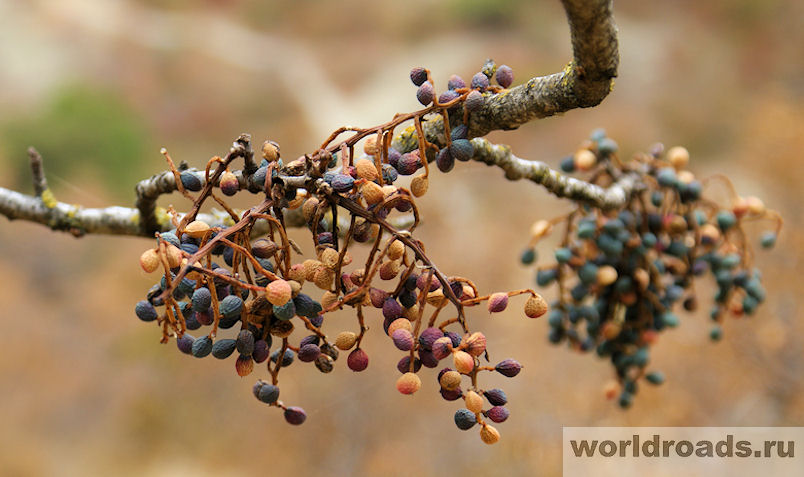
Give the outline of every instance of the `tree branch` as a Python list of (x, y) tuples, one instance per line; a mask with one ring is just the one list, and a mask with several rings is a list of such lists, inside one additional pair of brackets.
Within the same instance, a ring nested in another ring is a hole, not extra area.
[(505, 177), (510, 180), (526, 179), (543, 186), (550, 192), (558, 197), (585, 202), (601, 209), (611, 209), (623, 207), (632, 193), (639, 189), (639, 175), (635, 172), (626, 172), (614, 183), (606, 188), (575, 178), (567, 176), (550, 168), (547, 164), (537, 161), (531, 161), (517, 157), (512, 153), (510, 147), (503, 145), (496, 145), (483, 138), (476, 138), (471, 140), (475, 151), (472, 160), (499, 167), (505, 172)]
[[(497, 93), (487, 92), (483, 94), (484, 104), (480, 109), (471, 113), (467, 124), (469, 137), (482, 137), (495, 130), (508, 130), (515, 129), (531, 120), (543, 118), (578, 108), (588, 108), (600, 104), (610, 92), (617, 73), (619, 60), (617, 30), (612, 11), (612, 0), (562, 0), (570, 29), (574, 57), (561, 72), (532, 78), (525, 83)], [(423, 124), (427, 140), (443, 147), (445, 143), (443, 135), (443, 117), (437, 116)], [(414, 132), (409, 131), (395, 140), (394, 147), (404, 153), (417, 147)], [(461, 114), (452, 114), (450, 122), (460, 122)]]

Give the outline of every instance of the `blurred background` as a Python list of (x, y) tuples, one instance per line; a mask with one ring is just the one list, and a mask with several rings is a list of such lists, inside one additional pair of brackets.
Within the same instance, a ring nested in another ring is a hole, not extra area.
[[(434, 371), (423, 372), (424, 388), (412, 398), (395, 391), (397, 351), (373, 329), (364, 343), (372, 361), (365, 373), (352, 373), (340, 359), (334, 372), (324, 376), (310, 366), (292, 366), (281, 383), (284, 402), (306, 408), (309, 418), (301, 428), (286, 425), (281, 414), (251, 397), (251, 386), (265, 368), (242, 380), (235, 374), (232, 360), (195, 359), (178, 353), (174, 344), (160, 345), (158, 327), (138, 321), (132, 310), (152, 283), (136, 264), (147, 240), (94, 236), (77, 239), (36, 225), (0, 219), (0, 263), (3, 343), (0, 357), (0, 476), (64, 475), (233, 476), (271, 473), (305, 475), (439, 475), (471, 471), (475, 475), (561, 475), (561, 426), (804, 426), (804, 328), (800, 274), (804, 262), (801, 147), (804, 136), (804, 3), (793, 0), (726, 0), (651, 3), (616, 1), (615, 12), (620, 32), (621, 66), (613, 93), (598, 107), (538, 121), (489, 138), (512, 146), (517, 156), (557, 163), (596, 127), (605, 127), (626, 157), (657, 142), (688, 146), (696, 174), (727, 173), (742, 194), (759, 196), (784, 216), (786, 224), (775, 250), (756, 253), (769, 297), (754, 317), (728, 320), (721, 343), (709, 342), (708, 306), (682, 317), (681, 327), (663, 334), (653, 353), (651, 368), (664, 371), (668, 382), (659, 388), (643, 386), (629, 412), (604, 399), (602, 389), (612, 374), (607, 362), (547, 344), (547, 322), (522, 318), (519, 305), (493, 317), (477, 311), (469, 323), (486, 333), (493, 361), (514, 356), (526, 366), (516, 380), (492, 375), (487, 387), (503, 386), (509, 397), (510, 420), (498, 426), (503, 439), (491, 448), (480, 441), (476, 428), (463, 434), (451, 419), (459, 405), (440, 400)], [(451, 73), (470, 78), (488, 57), (513, 67), (517, 84), (532, 76), (557, 72), (571, 57), (568, 28), (559, 2), (465, 0), (385, 2), (125, 0), (0, 0), (0, 186), (31, 193), (26, 146), (35, 145), (43, 154), (50, 185), (60, 200), (87, 206), (133, 205), (135, 181), (165, 169), (159, 147), (197, 167), (226, 150), (241, 131), (280, 142), (284, 158), (312, 151), (334, 129), (343, 125), (370, 126), (419, 107), (407, 75), (411, 66), (429, 66), (441, 91)], [(517, 263), (532, 221), (564, 214), (570, 206), (530, 184), (506, 182), (499, 170), (462, 162), (452, 173), (431, 178), (430, 193), (419, 202), (425, 223), (418, 231), (430, 255), (445, 273), (471, 277), (488, 292), (533, 286), (533, 271)], [(712, 283), (698, 283), (702, 305), (712, 298)], [(328, 332), (354, 328), (353, 320), (343, 315)], [(550, 257), (549, 241), (540, 247), (541, 257)], [(185, 206), (174, 195), (161, 203)], [(764, 227), (751, 228), (757, 240)]]

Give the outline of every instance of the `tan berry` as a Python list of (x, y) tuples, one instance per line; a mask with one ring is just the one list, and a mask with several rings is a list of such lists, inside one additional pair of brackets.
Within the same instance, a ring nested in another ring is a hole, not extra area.
[(326, 290), (331, 288), (335, 278), (335, 271), (329, 268), (321, 267), (315, 274), (313, 278), (314, 283), (319, 289)]
[(667, 151), (667, 159), (676, 170), (679, 170), (685, 168), (689, 162), (690, 157), (688, 151), (685, 147), (679, 146), (675, 146)]
[(412, 394), (418, 391), (421, 387), (421, 380), (416, 374), (411, 372), (407, 372), (398, 378), (396, 383), (396, 387), (399, 392), (403, 394)]
[(404, 329), (412, 333), (412, 328), (410, 320), (406, 318), (398, 318), (391, 322), (388, 328), (388, 335), (392, 336), (395, 331), (399, 329)]
[(304, 201), (302, 208), (302, 212), (303, 216), (308, 223), (313, 220), (316, 211), (319, 203), (318, 199), (314, 197), (311, 197)]
[(337, 265), (339, 258), (339, 254), (334, 248), (329, 247), (322, 249), (320, 256), (320, 260), (324, 266), (330, 269), (335, 269)]
[(322, 308), (326, 310), (331, 308), (333, 306), (338, 302), (338, 295), (330, 291), (326, 291), (322, 296), (321, 302)]
[(398, 240), (394, 240), (390, 245), (388, 249), (387, 256), (392, 260), (396, 260), (401, 259), (403, 255), (405, 250), (405, 246), (402, 242)]
[(398, 260), (387, 260), (380, 268), (379, 273), (381, 280), (390, 280), (396, 277), (399, 271), (401, 262)]
[(481, 355), (485, 352), (486, 348), (486, 338), (484, 334), (480, 332), (474, 332), (465, 338), (464, 342), (466, 346), (465, 351), (473, 356), (477, 357)]
[(357, 337), (355, 333), (348, 331), (343, 331), (337, 335), (335, 342), (335, 346), (340, 349), (345, 351), (351, 349), (355, 345)]
[(427, 177), (423, 175), (416, 175), (412, 180), (410, 185), (411, 187), (411, 191), (415, 197), (420, 197), (426, 194), (429, 186), (429, 181)]
[(537, 294), (529, 297), (525, 304), (525, 314), (530, 318), (537, 318), (544, 315), (548, 309), (548, 305), (545, 299), (541, 295)]
[(306, 281), (313, 281), (317, 272), (325, 266), (319, 261), (312, 259), (308, 259), (303, 262), (304, 274)]
[(362, 195), (368, 205), (374, 205), (379, 203), (383, 201), (385, 197), (382, 187), (377, 184), (373, 182), (364, 182), (360, 187), (360, 191)]
[(461, 384), (461, 375), (456, 371), (451, 370), (444, 373), (439, 380), (440, 385), (443, 389), (451, 391), (459, 388)]
[(292, 293), (292, 289), (289, 283), (282, 279), (271, 281), (266, 287), (266, 291), (265, 296), (272, 305), (281, 306), (287, 303), (291, 299)]
[(275, 142), (271, 141), (265, 141), (262, 146), (262, 157), (271, 162), (276, 161), (279, 157), (279, 146)]
[(760, 215), (764, 213), (766, 209), (763, 201), (757, 197), (753, 196), (746, 197), (747, 208), (748, 206), (748, 212), (753, 215)]
[(493, 444), (499, 441), (500, 435), (496, 428), (492, 426), (484, 423), (480, 431), (480, 436), (482, 441), (487, 444)]
[(467, 409), (476, 414), (480, 413), (482, 411), (483, 403), (483, 398), (479, 394), (471, 390), (466, 392), (464, 396), (465, 404)]
[(358, 177), (372, 182), (378, 180), (379, 176), (375, 164), (371, 160), (365, 159), (359, 159), (354, 164)]
[(581, 171), (587, 171), (593, 167), (596, 163), (597, 159), (595, 154), (588, 149), (579, 149), (573, 156), (574, 163), (576, 168)]
[(376, 155), (378, 151), (377, 144), (377, 140), (376, 136), (369, 136), (364, 143), (363, 148), (364, 153), (371, 156)]
[(532, 238), (537, 239), (549, 234), (552, 229), (552, 225), (548, 221), (544, 220), (539, 220), (532, 225), (530, 230)]
[(456, 369), (459, 373), (463, 374), (467, 374), (471, 373), (474, 368), (475, 363), (473, 357), (469, 353), (462, 351), (457, 351), (453, 353), (453, 362)]
[(159, 268), (160, 262), (158, 254), (155, 249), (151, 249), (144, 251), (140, 258), (140, 264), (143, 270), (147, 273), (152, 273)]
[(607, 286), (615, 282), (618, 278), (618, 274), (615, 268), (609, 265), (604, 265), (598, 269), (597, 276), (597, 281), (598, 285), (603, 286)]
[(297, 282), (303, 284), (306, 279), (304, 265), (300, 263), (292, 265), (288, 272), (288, 278)]
[(194, 238), (201, 238), (210, 230), (210, 226), (205, 222), (198, 220), (194, 220), (187, 225), (184, 229), (184, 233)]
[(170, 244), (168, 244), (166, 248), (166, 252), (168, 264), (170, 268), (175, 268), (180, 266), (183, 257), (182, 252), (180, 249)]

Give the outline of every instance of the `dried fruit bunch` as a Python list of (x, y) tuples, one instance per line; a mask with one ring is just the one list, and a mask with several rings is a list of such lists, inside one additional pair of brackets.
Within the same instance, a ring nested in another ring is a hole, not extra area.
[[(257, 381), (253, 389), (256, 399), (283, 410), (287, 422), (300, 425), (307, 418), (302, 408), (284, 405), (278, 388), (280, 371), (296, 362), (311, 363), (322, 373), (330, 373), (341, 352), (348, 352), (347, 365), (353, 371), (364, 371), (370, 358), (361, 346), (371, 320), (380, 320), (390, 343), (402, 353), (396, 387), (402, 394), (413, 394), (421, 388), (420, 369), (448, 365), (436, 376), (443, 398), (450, 401), (463, 399), (465, 406), (454, 415), (457, 426), (464, 430), (479, 424), (482, 441), (494, 444), (500, 433), (486, 421), (502, 422), (509, 417), (503, 390), (481, 388), (478, 377), (486, 371), (514, 377), (522, 366), (511, 358), (492, 366), (483, 364), (489, 359), (484, 333), (469, 330), (467, 309), (485, 303), (489, 313), (504, 311), (511, 296), (526, 295), (525, 314), (533, 319), (547, 313), (547, 303), (532, 289), (481, 296), (471, 279), (444, 275), (427, 257), (423, 244), (412, 236), (420, 218), (414, 198), (427, 192), (430, 161), (437, 157), (440, 170), (451, 170), (451, 161), (468, 159), (473, 152), (464, 125), (450, 130), (450, 113), (464, 108), (464, 123), (480, 91), (501, 89), (473, 77), (471, 89), (454, 77), (447, 95), (436, 100), (428, 70), (414, 69), (410, 76), (419, 87), (417, 96), (426, 109), (396, 117), (391, 122), (369, 129), (340, 128), (314, 152), (284, 163), (278, 144), (267, 140), (262, 147), (262, 162), (256, 164), (248, 136), (241, 136), (224, 158), (212, 157), (204, 171), (175, 166), (167, 151), (163, 151), (178, 190), (193, 203), (189, 212), (183, 215), (167, 210), (174, 230), (157, 234), (156, 246), (143, 252), (140, 261), (145, 272), (160, 272), (161, 279), (136, 306), (136, 314), (142, 321), (154, 321), (161, 327), (163, 343), (175, 338), (179, 350), (199, 358), (211, 355), (219, 359), (234, 357), (238, 375), (250, 375), (256, 364), (266, 363), (269, 379)], [(390, 146), (396, 126), (411, 121), (419, 148), (402, 154)], [(421, 124), (427, 114), (443, 118), (447, 147), (440, 148), (426, 140)], [(213, 226), (197, 218), (203, 204), (210, 199), (225, 208), (227, 225)], [(244, 191), (264, 196), (263, 202), (241, 213), (230, 208), (223, 198)], [(327, 314), (347, 307), (356, 310), (354, 328), (328, 330)], [(305, 225), (310, 232), (310, 243), (298, 245), (289, 239), (286, 232), (291, 223)], [(499, 67), (497, 77), (501, 86), (511, 85), (510, 69)], [(368, 251), (365, 261), (353, 258), (354, 244), (365, 243)], [(420, 169), (425, 170), (411, 179), (409, 189), (395, 184), (401, 175), (413, 175)], [(231, 170), (234, 159), (243, 159), (243, 170)], [(356, 157), (354, 148), (363, 140), (363, 155)], [(316, 254), (305, 257), (300, 250), (309, 246)], [(346, 139), (335, 141), (343, 133), (351, 133)]]
[[(566, 342), (573, 349), (609, 358), (616, 371), (617, 381), (607, 385), (606, 394), (610, 399), (617, 396), (620, 407), (630, 407), (640, 378), (657, 385), (665, 381), (661, 372), (647, 372), (651, 347), (661, 331), (678, 326), (680, 320), (673, 310), (680, 304), (687, 311), (695, 310), (699, 303), (693, 285), (698, 277), (711, 273), (717, 285), (710, 316), (715, 323), (710, 334), (712, 340), (720, 340), (724, 319), (729, 314), (736, 317), (753, 314), (765, 296), (759, 271), (752, 267), (752, 248), (743, 226), (750, 221), (771, 220), (776, 228), (763, 234), (760, 241), (762, 248), (772, 248), (782, 223), (780, 216), (755, 197), (740, 197), (726, 177), (720, 175), (699, 181), (687, 168), (690, 153), (683, 147), (674, 147), (666, 151), (661, 144), (654, 146), (650, 154), (638, 154), (625, 163), (618, 158), (616, 142), (606, 136), (604, 130), (596, 130), (573, 155), (562, 160), (563, 171), (585, 173), (591, 183), (609, 185), (630, 174), (639, 187), (622, 210), (606, 211), (582, 205), (567, 215), (550, 221), (540, 220), (531, 229), (531, 244), (522, 252), (521, 262), (529, 264), (536, 262), (535, 244), (558, 228), (561, 234), (560, 248), (554, 251), (554, 260), (537, 266), (536, 282), (541, 287), (557, 283), (559, 298), (551, 307), (549, 340), (554, 343)], [(730, 196), (730, 205), (723, 207), (703, 195), (714, 180), (725, 183)]]

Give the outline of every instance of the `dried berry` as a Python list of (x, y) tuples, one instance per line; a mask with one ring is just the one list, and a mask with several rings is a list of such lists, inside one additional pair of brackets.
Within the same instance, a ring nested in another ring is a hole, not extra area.
[(504, 406), (507, 402), (507, 397), (505, 393), (500, 389), (495, 388), (484, 392), (484, 395), (491, 405), (495, 406)]
[(354, 346), (357, 336), (354, 332), (345, 331), (338, 334), (335, 341), (335, 346), (340, 349), (345, 351), (350, 349)]
[(513, 82), (514, 77), (512, 68), (506, 65), (502, 65), (497, 68), (495, 78), (498, 84), (504, 88), (508, 88)]
[(517, 375), (520, 371), (522, 369), (522, 365), (516, 361), (512, 359), (507, 359), (495, 365), (495, 370), (501, 374), (507, 377), (513, 377)]
[(191, 300), (192, 304), (192, 309), (197, 312), (203, 312), (209, 309), (212, 304), (212, 297), (210, 292), (208, 288), (204, 287), (200, 287), (193, 292)]
[(507, 306), (508, 302), (508, 297), (507, 293), (503, 292), (498, 292), (493, 294), (489, 297), (488, 304), (488, 311), (491, 313), (501, 312), (505, 310)]
[(397, 165), (397, 170), (399, 174), (404, 175), (411, 175), (416, 172), (421, 165), (418, 150), (411, 153), (407, 153), (402, 155), (399, 159)]
[(178, 348), (182, 353), (187, 354), (192, 354), (192, 350), (193, 344), (195, 340), (190, 334), (185, 333), (181, 337), (176, 338), (176, 344)]
[(529, 297), (525, 304), (525, 314), (530, 318), (537, 318), (543, 315), (547, 312), (548, 308), (548, 304), (541, 295), (537, 294)]
[(253, 370), (254, 366), (254, 362), (251, 356), (239, 355), (235, 363), (236, 372), (240, 377), (244, 377), (250, 374)]
[(149, 301), (143, 300), (137, 303), (135, 307), (135, 313), (138, 318), (143, 321), (148, 322), (156, 320), (158, 318), (158, 314), (153, 305)]
[(475, 363), (473, 357), (469, 354), (463, 351), (456, 351), (453, 355), (453, 359), (454, 365), (457, 371), (462, 374), (467, 374), (471, 373), (474, 368)]
[(236, 342), (236, 347), (238, 352), (242, 355), (251, 356), (254, 350), (255, 339), (253, 333), (246, 329), (240, 331), (237, 337)]
[(239, 297), (234, 295), (229, 295), (224, 298), (220, 303), (219, 308), (220, 313), (226, 318), (239, 318), (242, 308), (243, 304), (243, 300)]
[(467, 139), (455, 139), (452, 143), (449, 149), (451, 156), (458, 160), (463, 161), (467, 161), (471, 159), (474, 153), (474, 148), (471, 142)]
[(298, 359), (303, 362), (311, 362), (316, 360), (321, 353), (319, 346), (315, 344), (310, 343), (304, 345), (300, 347), (298, 354)]
[(362, 371), (366, 369), (369, 363), (369, 358), (367, 354), (364, 350), (360, 348), (356, 348), (351, 352), (347, 358), (347, 364), (349, 368), (353, 371), (358, 372)]
[(476, 414), (482, 412), (483, 401), (481, 396), (473, 390), (468, 390), (464, 395), (465, 404), (467, 409)]
[(469, 93), (464, 101), (464, 105), (467, 111), (471, 112), (476, 111), (482, 108), (485, 101), (482, 94), (476, 90)]
[(220, 359), (224, 359), (229, 357), (235, 351), (236, 347), (236, 341), (233, 339), (220, 339), (215, 341), (213, 345), (211, 353), (215, 358)]
[(434, 341), (431, 347), (431, 351), (434, 357), (438, 360), (444, 359), (452, 352), (453, 348), (453, 343), (450, 337), (446, 336), (442, 336)]
[(418, 340), (422, 347), (427, 350), (431, 350), (434, 342), (438, 339), (444, 336), (442, 331), (438, 328), (434, 327), (428, 327), (420, 333), (419, 340)]
[(158, 269), (161, 264), (158, 253), (155, 249), (148, 249), (141, 255), (140, 260), (140, 264), (143, 270), (147, 273), (151, 273)]
[(208, 336), (204, 336), (197, 339), (192, 343), (192, 355), (197, 358), (201, 358), (206, 356), (210, 354), (212, 350), (213, 346), (212, 339)]
[(279, 399), (280, 390), (277, 386), (260, 381), (260, 383), (264, 383), (258, 388), (257, 394), (257, 398), (261, 401), (265, 403), (270, 404), (274, 403)]
[(477, 418), (474, 413), (467, 409), (459, 409), (454, 415), (454, 421), (457, 427), (462, 430), (467, 430), (473, 427), (477, 422)]
[(426, 69), (422, 67), (416, 67), (410, 70), (410, 78), (415, 86), (421, 86), (426, 80), (427, 82), (428, 73)]
[(418, 391), (421, 387), (421, 381), (419, 377), (415, 373), (407, 372), (398, 378), (396, 383), (396, 387), (399, 392), (403, 394), (412, 394)]
[(434, 89), (432, 85), (429, 81), (426, 81), (420, 85), (416, 95), (418, 100), (422, 105), (426, 106), (432, 103), (434, 98)]
[(394, 344), (399, 350), (404, 351), (408, 351), (412, 349), (414, 344), (414, 340), (413, 336), (410, 331), (403, 328), (400, 328), (393, 332), (391, 336)]
[(486, 90), (489, 86), (489, 79), (484, 73), (480, 72), (474, 75), (471, 80), (471, 88), (477, 90), (481, 92)]
[(447, 390), (453, 391), (459, 388), (461, 384), (461, 374), (454, 370), (450, 370), (445, 372), (441, 375), (439, 379), (439, 383), (441, 387)]
[(286, 422), (295, 425), (301, 425), (306, 419), (306, 414), (304, 410), (299, 407), (292, 406), (285, 408), (284, 415)]
[(448, 89), (453, 90), (464, 88), (466, 87), (466, 83), (460, 76), (456, 75), (451, 75), (448, 81), (447, 85)]
[(193, 192), (197, 192), (201, 190), (203, 186), (200, 178), (193, 172), (189, 171), (185, 171), (180, 174), (180, 180), (184, 188), (188, 190)]
[(219, 186), (224, 195), (229, 196), (233, 196), (239, 191), (240, 187), (239, 182), (235, 174), (227, 170), (228, 171), (223, 172), (220, 178)]
[(335, 174), (332, 179), (331, 185), (334, 191), (342, 193), (350, 191), (354, 186), (354, 179), (352, 176), (344, 174)]
[(480, 431), (480, 436), (482, 441), (487, 444), (493, 444), (499, 441), (500, 435), (498, 431), (492, 426), (484, 424)]
[(265, 297), (270, 303), (276, 306), (281, 306), (286, 304), (291, 299), (292, 291), (290, 284), (286, 281), (281, 279), (277, 279), (268, 284), (266, 287)]

